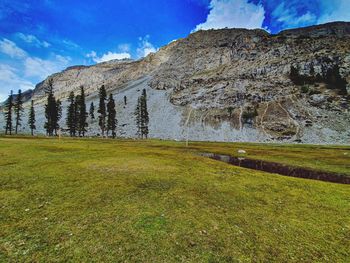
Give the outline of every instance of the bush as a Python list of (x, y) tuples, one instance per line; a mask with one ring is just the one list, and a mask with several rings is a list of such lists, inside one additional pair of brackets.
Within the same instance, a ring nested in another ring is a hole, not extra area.
[(305, 85), (304, 84), (301, 88), (301, 92), (304, 93), (308, 93), (309, 91), (309, 86)]
[(250, 107), (248, 107), (246, 112), (245, 110), (242, 114), (243, 123), (251, 123), (256, 116), (258, 116), (257, 110), (256, 107), (253, 111)]

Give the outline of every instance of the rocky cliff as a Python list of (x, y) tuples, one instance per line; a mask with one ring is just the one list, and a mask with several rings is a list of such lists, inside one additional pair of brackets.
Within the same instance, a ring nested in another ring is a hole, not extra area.
[[(87, 103), (93, 102), (97, 105), (97, 90), (104, 84), (109, 94), (113, 93), (117, 101), (118, 135), (125, 137), (135, 137), (136, 131), (133, 115), (137, 99), (144, 87), (147, 91), (150, 120), (150, 137), (170, 139), (212, 140), (229, 141), (271, 141), (319, 143), (350, 143), (350, 121), (349, 104), (350, 84), (350, 23), (338, 22), (305, 28), (284, 31), (274, 36), (262, 30), (230, 29), (199, 31), (190, 35), (186, 38), (177, 40), (162, 48), (157, 52), (137, 61), (112, 61), (91, 66), (80, 66), (72, 67), (51, 76), (38, 85), (34, 91), (33, 96), (38, 114), (38, 127), (43, 133), (43, 106), (45, 102), (44, 90), (49, 78), (53, 79), (55, 95), (65, 102), (71, 90), (78, 92), (80, 86), (84, 85), (87, 95)], [(95, 135), (99, 133), (97, 121), (89, 120), (89, 135)], [(123, 102), (127, 96), (127, 104)], [(61, 124), (65, 126), (63, 117)]]

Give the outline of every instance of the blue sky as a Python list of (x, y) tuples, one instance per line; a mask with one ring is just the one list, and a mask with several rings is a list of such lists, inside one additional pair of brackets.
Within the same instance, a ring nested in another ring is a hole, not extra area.
[(248, 28), (262, 28), (274, 33), (284, 29), (317, 24), (333, 21), (350, 21), (350, 0), (191, 0), (86, 0), (82, 1), (54, 0), (0, 0), (0, 100), (4, 99), (12, 88), (16, 93), (19, 88), (23, 90), (31, 88), (51, 74), (62, 70), (68, 66), (75, 65), (89, 65), (117, 58), (128, 58), (137, 59), (145, 56), (175, 39), (186, 37), (189, 33), (202, 29), (231, 27)]

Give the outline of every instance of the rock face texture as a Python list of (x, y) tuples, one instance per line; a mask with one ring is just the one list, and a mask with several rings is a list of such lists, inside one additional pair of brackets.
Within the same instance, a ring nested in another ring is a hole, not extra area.
[[(349, 104), (350, 84), (350, 23), (337, 22), (311, 27), (284, 31), (274, 36), (262, 30), (230, 29), (199, 31), (169, 44), (157, 52), (137, 61), (112, 61), (91, 66), (80, 66), (72, 67), (51, 76), (36, 86), (32, 97), (37, 110), (39, 131), (43, 133), (45, 95), (44, 91), (49, 78), (53, 79), (55, 95), (63, 101), (67, 100), (70, 91), (79, 92), (80, 86), (85, 86), (88, 107), (93, 100), (96, 109), (98, 104), (97, 90), (104, 84), (108, 93), (113, 93), (117, 103), (118, 135), (124, 137), (136, 137), (136, 127), (133, 113), (142, 89), (147, 89), (150, 121), (149, 128), (151, 138), (229, 141), (269, 141), (319, 143), (350, 143), (350, 121)], [(89, 120), (89, 134), (96, 136), (99, 132), (97, 120)], [(60, 126), (65, 127), (65, 111)], [(123, 102), (127, 96), (127, 104)]]

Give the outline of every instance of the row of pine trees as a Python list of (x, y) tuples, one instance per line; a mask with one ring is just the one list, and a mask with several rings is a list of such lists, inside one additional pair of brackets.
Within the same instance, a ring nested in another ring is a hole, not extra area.
[[(80, 89), (80, 94), (75, 95), (73, 91), (69, 93), (66, 121), (67, 131), (71, 137), (79, 136), (84, 138), (88, 126), (87, 119), (89, 115), (93, 121), (95, 118), (95, 107), (92, 101), (88, 113), (86, 108), (84, 87), (82, 85)], [(112, 93), (107, 98), (107, 94), (104, 84), (99, 90), (98, 121), (102, 137), (107, 136), (116, 137), (117, 122), (116, 113), (116, 106)], [(48, 136), (57, 136), (60, 129), (59, 122), (62, 117), (62, 104), (60, 100), (55, 98), (52, 79), (51, 78), (45, 91), (47, 95), (47, 102), (45, 105), (45, 116), (46, 120), (44, 127)], [(22, 121), (23, 107), (23, 97), (20, 89), (16, 96), (11, 92), (5, 104), (5, 135), (11, 135), (13, 131), (17, 134)], [(146, 90), (143, 89), (142, 94), (138, 99), (137, 105), (135, 111), (135, 115), (137, 130), (137, 136), (140, 138), (147, 138), (149, 132), (148, 128), (149, 118), (147, 108), (147, 99)], [(36, 123), (34, 105), (33, 99), (28, 114), (28, 124), (31, 131), (32, 136), (36, 128), (35, 121)], [(12, 113), (15, 113), (15, 124), (13, 128)], [(127, 96), (124, 96), (124, 104), (126, 105)]]

